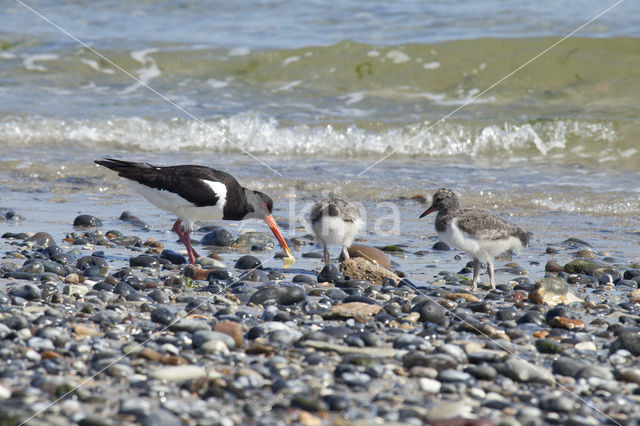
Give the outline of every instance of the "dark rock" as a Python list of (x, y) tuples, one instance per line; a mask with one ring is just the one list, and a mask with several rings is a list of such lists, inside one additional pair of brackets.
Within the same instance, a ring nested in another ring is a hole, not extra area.
[(356, 302), (360, 302), (370, 304), (379, 304), (377, 301), (371, 298), (363, 296), (355, 295), (350, 295), (342, 300), (342, 303)]
[(87, 277), (102, 278), (107, 276), (110, 269), (106, 266), (93, 266), (88, 268), (87, 268), (83, 271), (83, 275)]
[(445, 243), (441, 241), (437, 241), (432, 247), (432, 250), (441, 251), (449, 251), (451, 250), (449, 246)]
[(342, 274), (335, 265), (331, 264), (324, 266), (319, 274), (318, 273), (317, 280), (319, 282), (327, 282), (334, 283), (338, 281), (344, 280), (344, 276)]
[[(229, 247), (234, 243), (234, 239), (230, 232), (220, 226), (204, 235), (199, 243), (204, 246), (214, 246)], [(250, 269), (248, 268), (237, 268), (240, 269)]]
[(120, 215), (119, 220), (120, 220), (128, 223), (144, 230), (148, 230), (149, 228), (147, 224), (129, 211), (125, 211)]
[(103, 266), (108, 268), (108, 263), (104, 258), (92, 256), (84, 256), (77, 260), (76, 267), (78, 270), (83, 271), (91, 267), (96, 266)]
[(316, 283), (316, 279), (314, 279), (314, 277), (307, 275), (297, 274), (299, 275), (295, 275), (292, 279), (292, 282), (297, 283), (315, 284)]
[(176, 265), (186, 264), (187, 263), (187, 259), (185, 257), (178, 253), (172, 250), (166, 249), (165, 249), (161, 252), (160, 257), (167, 260), (173, 264)]
[(615, 267), (608, 264), (588, 259), (581, 258), (571, 261), (564, 266), (564, 271), (570, 274), (583, 274), (594, 277), (597, 279), (605, 274), (609, 274), (613, 277), (619, 277), (621, 272)]
[(519, 324), (532, 323), (541, 326), (545, 325), (545, 320), (543, 316), (539, 312), (535, 311), (528, 311), (515, 321)]
[(24, 272), (38, 275), (43, 273), (44, 271), (44, 267), (40, 261), (35, 259), (30, 259), (19, 269), (17, 270), (20, 272)]
[(636, 332), (629, 331), (621, 334), (611, 343), (610, 349), (610, 353), (613, 353), (620, 349), (625, 349), (632, 353), (635, 357), (640, 355), (640, 333)]
[(479, 380), (494, 380), (497, 375), (496, 369), (488, 365), (482, 365), (480, 366), (471, 366), (467, 367), (464, 371)]
[(306, 252), (301, 255), (302, 258), (313, 259), (323, 259), (323, 254), (319, 252)]
[(349, 406), (349, 401), (345, 395), (333, 394), (325, 396), (323, 399), (327, 403), (330, 411), (346, 411)]
[(554, 261), (548, 261), (545, 266), (545, 271), (550, 272), (560, 272), (564, 270), (563, 266)]
[(239, 279), (244, 281), (257, 282), (265, 282), (269, 281), (269, 277), (267, 275), (264, 271), (257, 269), (252, 269), (240, 275)]
[(552, 340), (546, 339), (539, 339), (535, 341), (535, 345), (537, 349), (540, 353), (555, 354), (560, 354), (564, 352), (564, 347), (560, 344)]
[(2, 323), (11, 329), (15, 330), (19, 330), (31, 327), (30, 326), (30, 323), (24, 316), (15, 315), (2, 319), (0, 322)]
[(31, 237), (30, 237), (23, 241), (26, 243), (31, 242), (37, 246), (44, 247), (55, 246), (56, 244), (54, 239), (49, 233), (43, 232), (38, 232)]
[(131, 258), (129, 263), (131, 267), (143, 267), (156, 268), (160, 268), (160, 263), (155, 257), (147, 255), (139, 255)]
[(434, 347), (424, 338), (419, 336), (407, 334), (404, 334), (397, 337), (393, 342), (393, 348), (398, 349), (418, 350), (431, 351)]
[(207, 278), (208, 281), (225, 281), (231, 279), (231, 276), (229, 272), (225, 269), (219, 269), (215, 268), (208, 273)]
[(411, 310), (413, 312), (418, 312), (420, 315), (420, 321), (424, 322), (428, 322), (437, 323), (444, 319), (445, 315), (445, 309), (437, 303), (431, 300), (425, 300), (413, 306)]
[(35, 285), (31, 284), (23, 284), (21, 285), (17, 285), (13, 287), (9, 290), (9, 294), (13, 297), (20, 297), (26, 300), (38, 300), (42, 298), (41, 291)]
[(249, 303), (264, 305), (270, 302), (282, 305), (291, 305), (304, 300), (306, 296), (306, 294), (303, 288), (297, 285), (278, 285), (266, 286), (261, 288), (250, 297)]
[(152, 411), (142, 419), (142, 426), (183, 426), (184, 424), (179, 418), (170, 411), (162, 408), (155, 408), (157, 409), (152, 409)]
[(164, 307), (159, 307), (152, 311), (150, 317), (152, 321), (162, 324), (168, 324), (172, 322), (175, 318), (175, 316), (168, 308)]
[(168, 304), (170, 303), (170, 299), (168, 295), (162, 290), (158, 289), (154, 290), (148, 294), (148, 297), (157, 303), (164, 304)]
[(96, 217), (89, 215), (79, 215), (74, 219), (73, 226), (82, 228), (95, 227), (99, 227), (103, 225), (100, 219)]
[(256, 269), (261, 269), (262, 267), (260, 260), (254, 256), (249, 255), (245, 255), (240, 257), (234, 266), (234, 268), (243, 270)]
[(499, 321), (507, 321), (514, 320), (519, 316), (518, 312), (514, 309), (509, 308), (505, 309), (502, 309), (496, 312), (496, 319)]

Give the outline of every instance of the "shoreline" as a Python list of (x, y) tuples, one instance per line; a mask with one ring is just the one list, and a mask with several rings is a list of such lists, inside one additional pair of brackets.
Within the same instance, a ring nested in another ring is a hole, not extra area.
[[(418, 260), (426, 266), (424, 274), (407, 272), (407, 279), (423, 288), (384, 286), (357, 280), (318, 284), (316, 276), (321, 260), (300, 255), (321, 252), (297, 228), (294, 236), (308, 243), (293, 250), (298, 261), (292, 270), (282, 270), (280, 260), (269, 262), (275, 251), (252, 252), (266, 267), (250, 276), (258, 282), (238, 279), (245, 272), (232, 267), (244, 254), (224, 248), (219, 252), (231, 278), (210, 279), (188, 287), (180, 265), (149, 261), (147, 268), (129, 267), (130, 260), (154, 249), (155, 244), (177, 249), (174, 235), (155, 228), (158, 215), (146, 216), (154, 225), (149, 232), (106, 217), (100, 229), (122, 231), (124, 243), (66, 224), (67, 232), (52, 234), (73, 267), (60, 275), (45, 272), (30, 279), (0, 278), (0, 333), (6, 345), (2, 357), (16, 360), (4, 367), (4, 378), (11, 371), (11, 381), (0, 379), (0, 404), (9, 421), (33, 415), (32, 398), (50, 402), (72, 390), (73, 398), (66, 396), (33, 422), (65, 424), (151, 424), (161, 418), (172, 424), (273, 424), (296, 421), (307, 424), (368, 424), (381, 421), (414, 424), (460, 417), (487, 424), (527, 424), (531, 422), (596, 424), (613, 420), (622, 424), (640, 413), (638, 409), (640, 335), (636, 333), (638, 275), (627, 279), (639, 265), (587, 246), (576, 237), (548, 245), (555, 252), (531, 256), (526, 253), (496, 262), (498, 291), (489, 294), (484, 273), (478, 293), (473, 294), (461, 270), (469, 259), (456, 253), (431, 250), (432, 240), (419, 257), (411, 251), (391, 258), (400, 270)], [(553, 307), (528, 301), (547, 266), (540, 258), (557, 259), (560, 268), (576, 259), (579, 252), (585, 261), (616, 267), (622, 281), (614, 283), (596, 275), (562, 273), (571, 292), (585, 301)], [(30, 266), (27, 258), (48, 256), (18, 240), (0, 239), (2, 273)], [(78, 260), (101, 250), (105, 257), (92, 269), (77, 271)], [(0, 229), (31, 232), (29, 218), (18, 222), (0, 221)], [(397, 244), (402, 236), (384, 237), (387, 244)], [(146, 236), (160, 241), (145, 247)], [(368, 233), (362, 243), (376, 245)], [(221, 224), (236, 237), (238, 229)], [(91, 376), (90, 385), (74, 388)], [(77, 236), (62, 241), (72, 231)]]

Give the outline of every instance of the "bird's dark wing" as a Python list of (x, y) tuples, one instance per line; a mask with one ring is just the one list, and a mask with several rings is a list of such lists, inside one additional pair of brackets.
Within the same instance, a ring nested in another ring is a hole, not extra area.
[(214, 182), (221, 182), (227, 186), (227, 194), (240, 185), (233, 177), (227, 173), (203, 166), (191, 165), (186, 165), (162, 167), (157, 167), (147, 163), (138, 163), (112, 159), (96, 160), (96, 163), (106, 167), (117, 172), (119, 176), (132, 180), (148, 187), (171, 192), (176, 194), (199, 207), (216, 205), (220, 197), (205, 181)]

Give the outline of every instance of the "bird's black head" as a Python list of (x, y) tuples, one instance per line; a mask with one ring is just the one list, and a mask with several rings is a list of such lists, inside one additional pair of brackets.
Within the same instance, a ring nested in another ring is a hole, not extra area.
[(245, 217), (248, 218), (256, 218), (263, 219), (267, 216), (271, 215), (273, 210), (273, 202), (271, 198), (267, 195), (261, 192), (246, 189), (245, 192), (247, 200), (247, 207), (249, 211)]
[(445, 188), (441, 188), (435, 192), (432, 199), (432, 203), (429, 209), (424, 212), (420, 217), (424, 217), (434, 211), (443, 212), (452, 211), (456, 210), (460, 208), (460, 204), (459, 200), (457, 196), (454, 192), (450, 190)]

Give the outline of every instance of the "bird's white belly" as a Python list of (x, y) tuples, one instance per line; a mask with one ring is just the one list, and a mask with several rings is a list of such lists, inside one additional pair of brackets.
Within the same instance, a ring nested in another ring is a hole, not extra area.
[(353, 223), (349, 223), (336, 216), (322, 216), (319, 220), (312, 224), (313, 229), (318, 238), (328, 245), (337, 244), (348, 248), (352, 243), (363, 222), (359, 219)]
[(221, 197), (216, 205), (210, 206), (199, 207), (188, 201), (176, 194), (168, 191), (151, 188), (133, 181), (132, 186), (150, 202), (155, 206), (159, 208), (173, 213), (185, 222), (192, 222), (202, 220), (220, 220), (223, 216), (223, 211), (224, 197)]
[(512, 236), (506, 239), (491, 240), (489, 239), (478, 239), (459, 229), (457, 225), (457, 219), (454, 219), (445, 232), (437, 232), (440, 238), (449, 245), (464, 251), (473, 257), (485, 262), (490, 261), (508, 250), (519, 250), (523, 247), (521, 241), (517, 238)]

